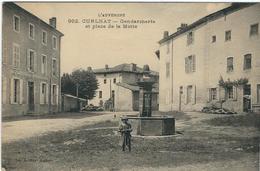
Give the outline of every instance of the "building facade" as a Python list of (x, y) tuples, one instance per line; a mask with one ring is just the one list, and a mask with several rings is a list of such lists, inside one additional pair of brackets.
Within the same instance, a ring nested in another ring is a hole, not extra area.
[[(239, 112), (259, 109), (260, 99), (260, 37), (259, 33), (260, 13), (260, 4), (232, 4), (231, 6), (202, 18), (195, 22), (189, 25), (183, 24), (178, 28), (176, 32), (170, 35), (165, 31), (163, 39), (159, 41), (160, 47), (157, 56), (160, 60), (160, 75), (159, 102), (161, 111), (183, 110), (184, 111), (200, 111), (203, 107), (213, 105), (223, 105), (222, 107)], [(228, 86), (224, 86), (218, 82), (223, 80)]]
[(54, 17), (50, 19), (50, 24), (46, 23), (34, 15), (25, 10), (14, 3), (8, 2), (3, 4), (2, 41), (2, 117), (15, 116), (29, 114), (33, 114), (54, 113), (60, 111), (60, 102), (61, 98), (60, 93), (60, 44), (63, 34), (56, 29), (56, 18)]
[[(110, 68), (106, 64), (105, 68), (93, 70), (99, 83), (99, 87), (96, 93), (96, 97), (89, 101), (89, 104), (92, 104), (96, 106), (105, 106), (110, 98), (112, 105), (112, 110), (117, 111), (139, 111), (139, 87), (137, 84), (138, 80), (143, 76), (143, 70), (139, 67), (132, 63), (133, 64), (123, 64)], [(157, 82), (154, 86), (152, 98), (152, 104), (153, 110), (158, 110), (158, 102), (157, 98), (158, 94), (158, 80), (159, 80), (157, 72), (151, 71), (151, 76), (154, 77)]]

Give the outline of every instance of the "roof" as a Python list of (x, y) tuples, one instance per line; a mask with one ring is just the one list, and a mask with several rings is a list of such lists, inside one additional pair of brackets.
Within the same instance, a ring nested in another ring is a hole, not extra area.
[[(117, 85), (130, 90), (133, 91), (139, 91), (139, 86), (137, 85), (132, 85), (125, 83), (116, 83), (116, 85)], [(158, 93), (159, 92), (158, 87), (154, 87), (152, 90), (153, 93)]]
[[(125, 63), (123, 64), (117, 65), (111, 68), (107, 68), (95, 69), (92, 71), (96, 74), (100, 74), (115, 73), (123, 73), (121, 72), (132, 73), (141, 74), (143, 73), (143, 69), (137, 66), (136, 65), (136, 70), (133, 71), (130, 66), (134, 64), (129, 64)], [(159, 73), (155, 71), (152, 71), (151, 69), (151, 74), (154, 75), (159, 75)]]
[(71, 98), (78, 99), (82, 101), (86, 101), (86, 99), (80, 98), (77, 97), (69, 94), (63, 94), (63, 96), (70, 97)]
[(254, 3), (236, 3), (228, 7), (213, 13), (202, 18), (196, 21), (184, 28), (160, 40), (158, 43), (161, 44), (180, 35), (185, 33), (191, 30), (192, 29), (197, 27), (201, 25), (202, 24), (210, 22), (215, 20), (219, 18), (227, 15), (231, 13), (235, 12), (239, 10), (250, 6), (256, 4)]
[(55, 28), (50, 25), (38, 17), (28, 11), (24, 9), (18, 5), (12, 2), (4, 2), (3, 5), (6, 6), (16, 8), (20, 10), (24, 13), (31, 16), (37, 20), (39, 20), (42, 24), (46, 26), (50, 29), (58, 33), (59, 34), (61, 35), (59, 36), (64, 36), (64, 34), (59, 31)]

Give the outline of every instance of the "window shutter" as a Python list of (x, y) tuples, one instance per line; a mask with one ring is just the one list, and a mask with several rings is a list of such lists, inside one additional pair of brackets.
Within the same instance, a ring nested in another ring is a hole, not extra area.
[(191, 86), (193, 87), (193, 92), (192, 90), (193, 96), (193, 104), (196, 104), (196, 85)]
[(233, 86), (233, 100), (237, 100), (237, 87), (235, 86)]
[(36, 52), (34, 52), (33, 63), (33, 72), (37, 72), (37, 57)]
[(187, 96), (187, 90), (188, 86), (184, 86), (183, 89), (184, 100), (184, 104), (187, 104), (187, 99), (188, 101)]
[(27, 53), (27, 70), (30, 71), (30, 50), (28, 48)]
[(188, 73), (188, 58), (186, 56), (185, 61), (185, 72)]
[(50, 92), (51, 103), (53, 106), (53, 92), (52, 88), (53, 90), (53, 85), (50, 86), (50, 90), (51, 94)]
[(49, 86), (50, 85), (46, 84), (46, 104), (49, 104)]
[(57, 86), (56, 97), (56, 103), (58, 106), (59, 102), (58, 104), (59, 96), (59, 86), (57, 84), (56, 88)]
[(11, 78), (11, 84), (10, 95), (11, 93), (10, 102), (12, 104), (14, 104), (14, 80), (15, 79)]
[(207, 92), (208, 92), (207, 101), (210, 102), (211, 100), (211, 89), (209, 88), (208, 87)]
[(196, 59), (194, 54), (192, 57), (192, 71), (195, 72), (196, 70)]
[(18, 46), (16, 47), (17, 51), (17, 67), (20, 67), (20, 46)]
[(219, 87), (216, 87), (216, 100), (219, 100)]
[(40, 86), (40, 104), (43, 104), (43, 100), (42, 87), (43, 83), (41, 81)]
[(23, 104), (23, 80), (21, 79), (19, 80), (20, 84), (20, 89), (19, 100), (19, 104)]
[(44, 68), (45, 70), (44, 66), (45, 68), (44, 63), (44, 59), (43, 61), (44, 57), (42, 55), (41, 57), (41, 73), (44, 74)]

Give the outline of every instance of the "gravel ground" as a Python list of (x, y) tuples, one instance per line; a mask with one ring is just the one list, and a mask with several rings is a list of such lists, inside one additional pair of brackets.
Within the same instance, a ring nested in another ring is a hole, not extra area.
[[(40, 170), (65, 170), (89, 170), (102, 171), (133, 170), (150, 171), (161, 170), (165, 171), (174, 170), (193, 170), (197, 171), (202, 170), (238, 170), (257, 171), (259, 166), (259, 139), (260, 131), (246, 119), (247, 124), (237, 127), (236, 122), (241, 122), (240, 115), (236, 115), (232, 118), (221, 115), (210, 115), (196, 112), (176, 116), (176, 128), (179, 134), (163, 137), (149, 137), (133, 136), (133, 145), (131, 153), (122, 152), (119, 143), (121, 138), (117, 133), (118, 120), (106, 119), (106, 116), (113, 119), (113, 114), (100, 117), (100, 121), (91, 117), (78, 119), (85, 123), (91, 123), (86, 120), (93, 120), (92, 124), (85, 124), (74, 126), (70, 123), (70, 129), (66, 127), (66, 129), (59, 125), (63, 129), (49, 132), (50, 128), (46, 129), (44, 134), (39, 136), (29, 133), (31, 136), (13, 141), (4, 142), (2, 148), (2, 160), (3, 166), (8, 170), (24, 170), (29, 171)], [(220, 118), (223, 124), (220, 124), (219, 120), (214, 118)], [(75, 123), (81, 123), (81, 121), (71, 121)], [(233, 124), (227, 124), (226, 120)], [(250, 119), (255, 119), (251, 115)], [(247, 118), (248, 115), (242, 115)], [(69, 122), (65, 122), (64, 126)]]

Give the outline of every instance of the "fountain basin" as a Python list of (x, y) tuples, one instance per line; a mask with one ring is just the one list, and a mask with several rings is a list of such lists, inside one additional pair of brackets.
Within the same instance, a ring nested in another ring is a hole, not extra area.
[(132, 126), (133, 131), (132, 134), (135, 135), (150, 136), (154, 136), (173, 135), (175, 132), (175, 118), (174, 118), (170, 116), (161, 116), (143, 117), (134, 117), (130, 116), (128, 117), (127, 117), (129, 122)]

